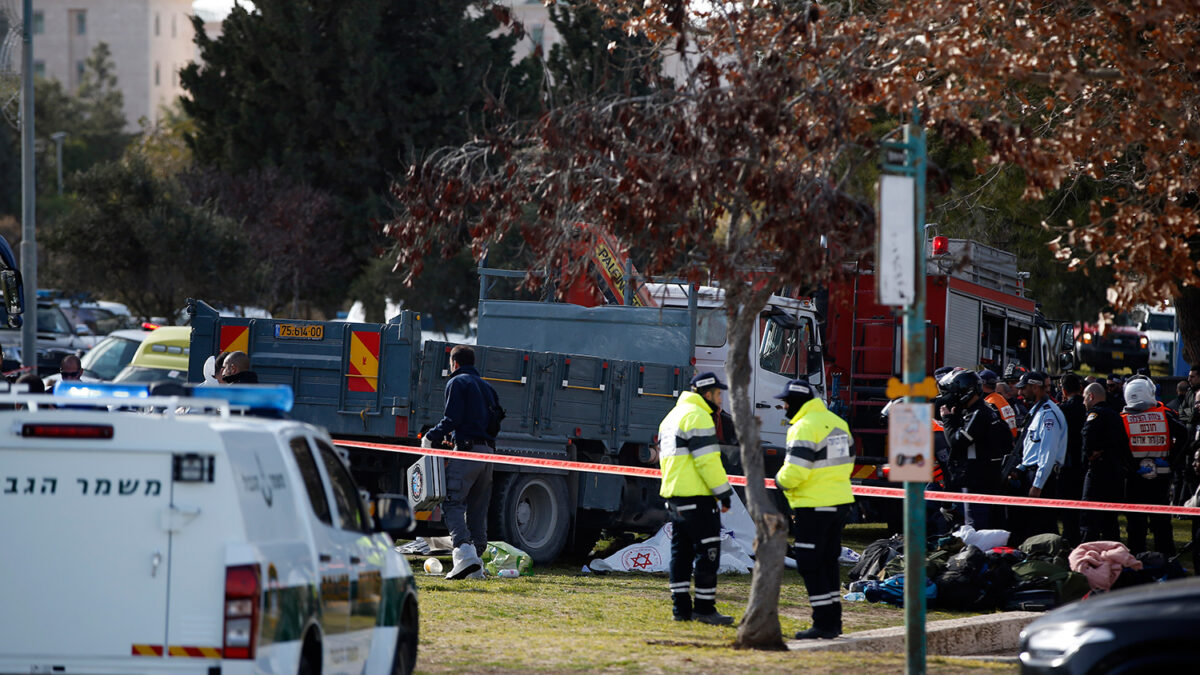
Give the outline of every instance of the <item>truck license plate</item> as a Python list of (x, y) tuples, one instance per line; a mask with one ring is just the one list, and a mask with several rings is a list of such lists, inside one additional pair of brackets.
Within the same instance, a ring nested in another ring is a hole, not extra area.
[(1123, 352), (1112, 352), (1112, 358), (1115, 360), (1122, 360), (1123, 358)]
[(288, 324), (276, 324), (275, 329), (275, 337), (278, 339), (296, 339), (323, 340), (324, 326), (311, 324)]

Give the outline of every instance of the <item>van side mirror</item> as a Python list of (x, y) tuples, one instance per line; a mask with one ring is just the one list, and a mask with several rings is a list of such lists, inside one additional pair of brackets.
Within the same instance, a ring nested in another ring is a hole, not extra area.
[(395, 494), (385, 493), (376, 495), (373, 505), (373, 511), (375, 531), (388, 533), (390, 534), (411, 532), (415, 526), (407, 496), (403, 494)]
[(24, 312), (24, 300), (21, 293), (22, 289), (21, 276), (19, 270), (11, 269), (0, 270), (0, 288), (3, 292), (8, 325), (12, 328), (18, 328), (22, 326), (23, 321), (20, 315)]

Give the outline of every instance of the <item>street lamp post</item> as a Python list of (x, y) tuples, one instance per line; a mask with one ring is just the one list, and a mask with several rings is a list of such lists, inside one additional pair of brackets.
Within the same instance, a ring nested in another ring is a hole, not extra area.
[(34, 120), (33, 49), (32, 0), (23, 0), (22, 84), (21, 121), (22, 143), (22, 192), (23, 196), (22, 213), (23, 224), (20, 248), (20, 261), (25, 293), (25, 307), (29, 309), (26, 320), (22, 326), (21, 353), (22, 365), (37, 369), (36, 337), (37, 333), (37, 248), (35, 234)]

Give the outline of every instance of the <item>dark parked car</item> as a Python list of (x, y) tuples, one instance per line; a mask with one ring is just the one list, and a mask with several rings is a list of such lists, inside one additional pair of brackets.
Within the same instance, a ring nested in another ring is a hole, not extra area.
[(1148, 368), (1150, 355), (1149, 341), (1145, 333), (1132, 326), (1110, 326), (1102, 335), (1095, 325), (1086, 324), (1076, 327), (1076, 363), (1085, 364), (1097, 371), (1107, 373), (1127, 368), (1134, 374), (1138, 368)]
[(1195, 672), (1200, 666), (1200, 578), (1187, 578), (1155, 584), (1132, 587), (1072, 603), (1049, 613), (1030, 624), (1021, 634), (1020, 660), (1023, 673), (1162, 673)]

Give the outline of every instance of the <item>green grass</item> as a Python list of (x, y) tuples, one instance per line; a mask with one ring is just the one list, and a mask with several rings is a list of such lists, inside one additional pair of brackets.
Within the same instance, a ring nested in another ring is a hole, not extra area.
[[(894, 672), (904, 669), (904, 655), (766, 652), (732, 649), (736, 629), (672, 621), (666, 574), (582, 574), (579, 563), (536, 568), (533, 577), (452, 582), (419, 572), (423, 558), (413, 556), (420, 592), (421, 631), (418, 672), (597, 671), (667, 672), (711, 671), (847, 673), (857, 672)], [(810, 625), (810, 610), (799, 574), (786, 570), (780, 598), (780, 619), (785, 638)], [(843, 603), (845, 632), (904, 625), (903, 609), (872, 603)], [(749, 595), (751, 575), (723, 575), (718, 581), (718, 609), (739, 619)], [(931, 672), (1015, 671), (1012, 666), (937, 657), (929, 658)], [(843, 543), (856, 549), (886, 534), (883, 527), (854, 526), (848, 528)], [(967, 613), (929, 612), (930, 621), (971, 615)]]

